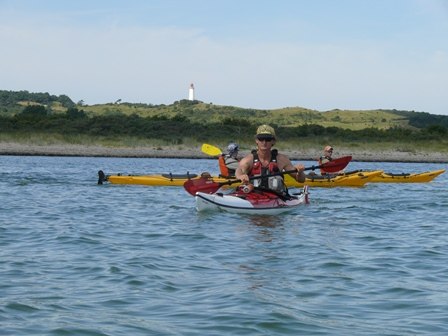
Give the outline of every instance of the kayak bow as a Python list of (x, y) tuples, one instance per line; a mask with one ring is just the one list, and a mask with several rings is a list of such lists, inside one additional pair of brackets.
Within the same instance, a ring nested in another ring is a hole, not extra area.
[(403, 173), (399, 174), (389, 173), (385, 173), (385, 172), (380, 175), (373, 178), (371, 182), (380, 183), (424, 183), (432, 181), (435, 178), (445, 172), (445, 169), (439, 169), (441, 170), (430, 171), (419, 173)]
[(327, 188), (338, 187), (362, 187), (383, 173), (383, 170), (371, 171), (361, 171), (357, 170), (357, 171), (348, 172), (335, 175), (307, 175), (306, 179), (304, 183), (299, 183), (289, 175), (285, 176), (285, 182), (288, 187), (303, 187), (305, 184), (311, 187), (323, 187)]

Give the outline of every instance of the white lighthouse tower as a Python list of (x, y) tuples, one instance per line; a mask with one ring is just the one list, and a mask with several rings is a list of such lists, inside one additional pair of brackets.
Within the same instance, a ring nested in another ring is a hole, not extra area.
[(189, 89), (188, 100), (192, 101), (195, 100), (194, 91), (194, 87), (193, 83), (191, 83)]

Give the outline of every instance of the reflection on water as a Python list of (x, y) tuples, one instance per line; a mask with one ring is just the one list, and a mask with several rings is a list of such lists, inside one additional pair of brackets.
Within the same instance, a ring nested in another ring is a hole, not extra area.
[(282, 220), (281, 217), (277, 216), (256, 215), (255, 215), (248, 215), (249, 222), (254, 225), (257, 226), (269, 228), (274, 228), (282, 224)]

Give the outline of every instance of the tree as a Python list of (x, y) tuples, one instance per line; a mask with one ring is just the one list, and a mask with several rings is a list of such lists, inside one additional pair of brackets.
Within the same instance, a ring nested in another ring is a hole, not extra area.
[(49, 114), (47, 109), (45, 106), (41, 105), (27, 105), (23, 110), (21, 114), (24, 115), (29, 116), (40, 117), (44, 117), (48, 115)]
[(80, 110), (74, 107), (70, 108), (66, 111), (67, 118), (68, 116), (70, 119), (83, 118), (87, 116), (84, 110)]
[(67, 95), (60, 95), (57, 99), (63, 106), (69, 108), (74, 107), (75, 104), (74, 103)]

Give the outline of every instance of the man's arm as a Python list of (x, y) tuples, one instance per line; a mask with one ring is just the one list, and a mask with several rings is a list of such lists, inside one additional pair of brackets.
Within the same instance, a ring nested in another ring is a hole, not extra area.
[(248, 175), (252, 167), (251, 165), (253, 160), (250, 154), (244, 158), (240, 161), (238, 167), (235, 172), (235, 174), (236, 178), (241, 180), (244, 184), (249, 182), (249, 177)]
[(305, 182), (306, 176), (304, 172), (305, 168), (303, 164), (298, 163), (300, 164), (293, 165), (290, 160), (286, 155), (280, 154), (279, 154), (277, 158), (279, 164), (279, 168), (286, 171), (291, 170), (296, 170), (298, 171), (290, 174), (288, 174), (292, 177), (297, 181), (301, 183)]

